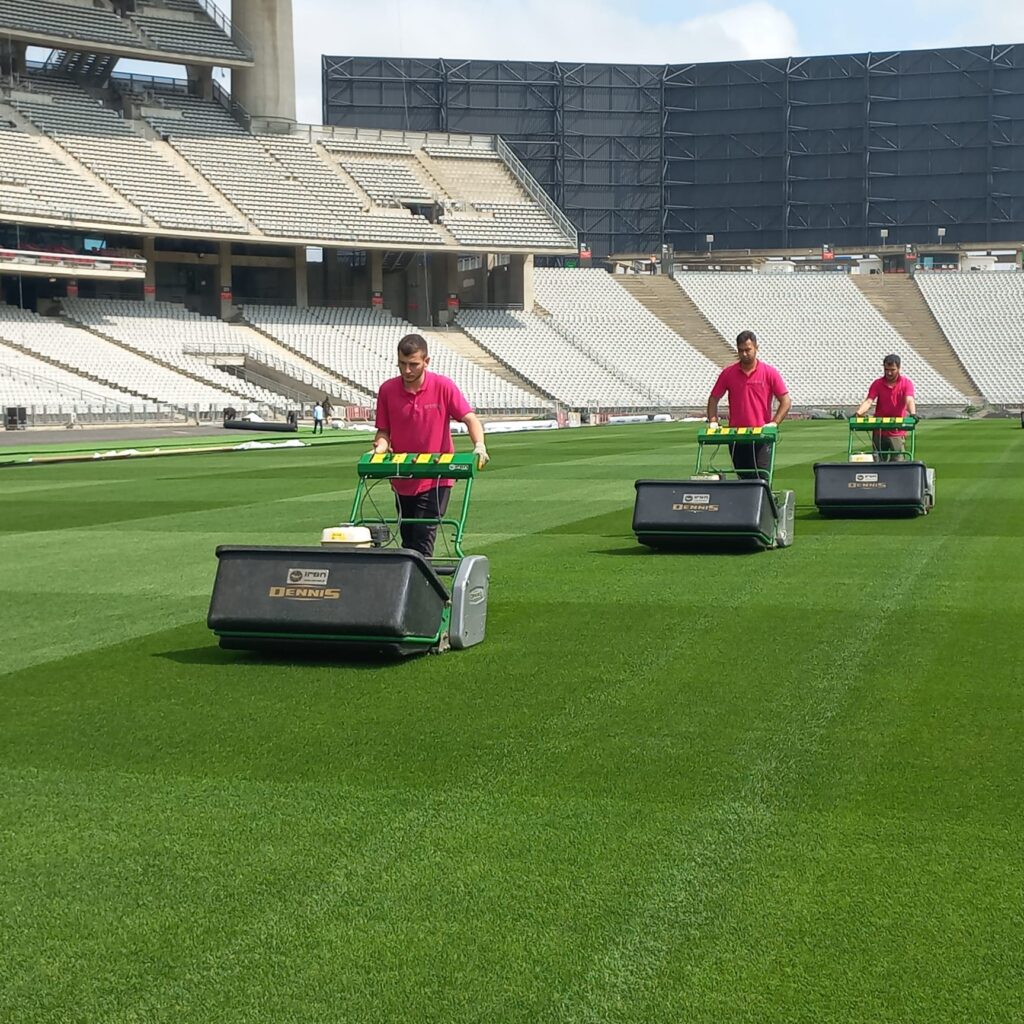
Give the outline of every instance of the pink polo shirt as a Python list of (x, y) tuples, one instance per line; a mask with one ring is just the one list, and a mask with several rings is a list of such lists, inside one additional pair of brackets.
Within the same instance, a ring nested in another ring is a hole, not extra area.
[[(895, 384), (890, 386), (884, 376), (875, 380), (869, 388), (868, 397), (876, 402), (875, 415), (879, 417), (904, 417), (906, 413), (906, 401), (908, 397), (915, 397), (914, 383), (907, 377), (901, 375)], [(879, 432), (887, 436), (906, 436), (906, 430), (890, 430)]]
[(712, 398), (718, 399), (728, 393), (729, 421), (730, 427), (761, 427), (772, 421), (772, 397), (781, 398), (788, 390), (778, 370), (759, 360), (750, 375), (744, 373), (739, 361), (721, 370), (711, 393)]
[[(473, 410), (454, 382), (444, 376), (425, 370), (420, 390), (414, 393), (406, 389), (400, 376), (389, 379), (380, 386), (377, 400), (376, 427), (389, 435), (392, 452), (447, 453), (455, 451), (449, 426), (451, 419), (461, 420)], [(391, 484), (396, 493), (404, 495), (420, 494), (437, 486), (452, 487), (455, 481), (451, 479), (392, 479)]]

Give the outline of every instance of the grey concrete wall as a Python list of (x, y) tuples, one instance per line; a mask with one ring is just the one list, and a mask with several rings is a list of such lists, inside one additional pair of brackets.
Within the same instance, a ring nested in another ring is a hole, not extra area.
[(254, 51), (255, 67), (232, 70), (232, 95), (251, 115), (296, 120), (296, 98), (292, 0), (241, 0), (232, 5), (232, 22), (247, 39)]

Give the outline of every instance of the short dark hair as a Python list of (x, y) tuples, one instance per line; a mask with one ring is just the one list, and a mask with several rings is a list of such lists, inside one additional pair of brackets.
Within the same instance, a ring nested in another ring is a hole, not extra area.
[(737, 347), (747, 341), (752, 341), (756, 346), (757, 342), (757, 338), (753, 331), (748, 330), (744, 330), (737, 336), (736, 341)]
[(897, 354), (887, 354), (883, 360), (883, 365), (891, 364), (900, 367), (901, 365), (901, 357)]
[(398, 343), (398, 354), (408, 357), (420, 352), (425, 356), (429, 355), (427, 343), (423, 336), (415, 333), (404, 336)]

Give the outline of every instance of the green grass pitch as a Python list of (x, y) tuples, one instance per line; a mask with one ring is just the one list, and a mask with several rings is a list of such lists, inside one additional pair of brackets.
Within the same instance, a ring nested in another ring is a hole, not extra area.
[(934, 513), (911, 520), (819, 520), (813, 506), (812, 462), (845, 456), (845, 426), (829, 421), (786, 425), (775, 482), (798, 492), (795, 546), (754, 555), (654, 555), (636, 546), (630, 530), (634, 478), (686, 476), (693, 468), (694, 427), (675, 424), (492, 437), (493, 465), (478, 479), (466, 546), (492, 559), (488, 640), (471, 650), (380, 667), (274, 662), (219, 649), (204, 625), (219, 543), (316, 544), (321, 528), (347, 517), (361, 441), (303, 450), (0, 469), (0, 1021), (16, 1024), (320, 1024), (324, 1022), (561, 1022), (982, 1024), (1024, 1018), (1024, 699), (1022, 695), (1024, 432), (1011, 422), (924, 422), (918, 452), (938, 473)]

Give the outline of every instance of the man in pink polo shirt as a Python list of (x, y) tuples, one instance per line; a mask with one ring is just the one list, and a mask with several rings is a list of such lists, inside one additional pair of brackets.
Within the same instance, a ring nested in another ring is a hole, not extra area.
[[(728, 394), (729, 427), (748, 427), (779, 426), (789, 412), (792, 402), (783, 379), (776, 369), (760, 361), (757, 356), (758, 349), (756, 336), (752, 331), (746, 330), (738, 335), (736, 341), (738, 362), (722, 369), (710, 394), (707, 407), (707, 423), (717, 425), (719, 399)], [(766, 476), (771, 463), (770, 445), (763, 443), (730, 445), (730, 453), (739, 477), (745, 479)], [(772, 414), (773, 398), (778, 400), (778, 409)]]
[[(915, 388), (912, 381), (901, 374), (901, 357), (897, 354), (888, 354), (883, 361), (883, 375), (871, 384), (866, 398), (858, 407), (853, 415), (862, 417), (871, 406), (875, 405), (874, 415), (878, 417), (901, 417), (916, 416)], [(902, 461), (906, 457), (904, 453), (906, 432), (902, 430), (872, 431), (874, 450), (881, 461)]]
[[(474, 444), (474, 451), (481, 466), (489, 461), (482, 425), (458, 387), (449, 378), (427, 371), (430, 360), (425, 339), (419, 334), (408, 334), (398, 344), (399, 376), (385, 381), (378, 391), (374, 452), (450, 453), (454, 451), (449, 422), (454, 419), (464, 423)], [(444, 516), (454, 483), (453, 479), (392, 479), (391, 484), (395, 494), (400, 520), (407, 518), (439, 519)], [(433, 552), (437, 529), (435, 525), (399, 522), (403, 546), (419, 552), (429, 558)]]

